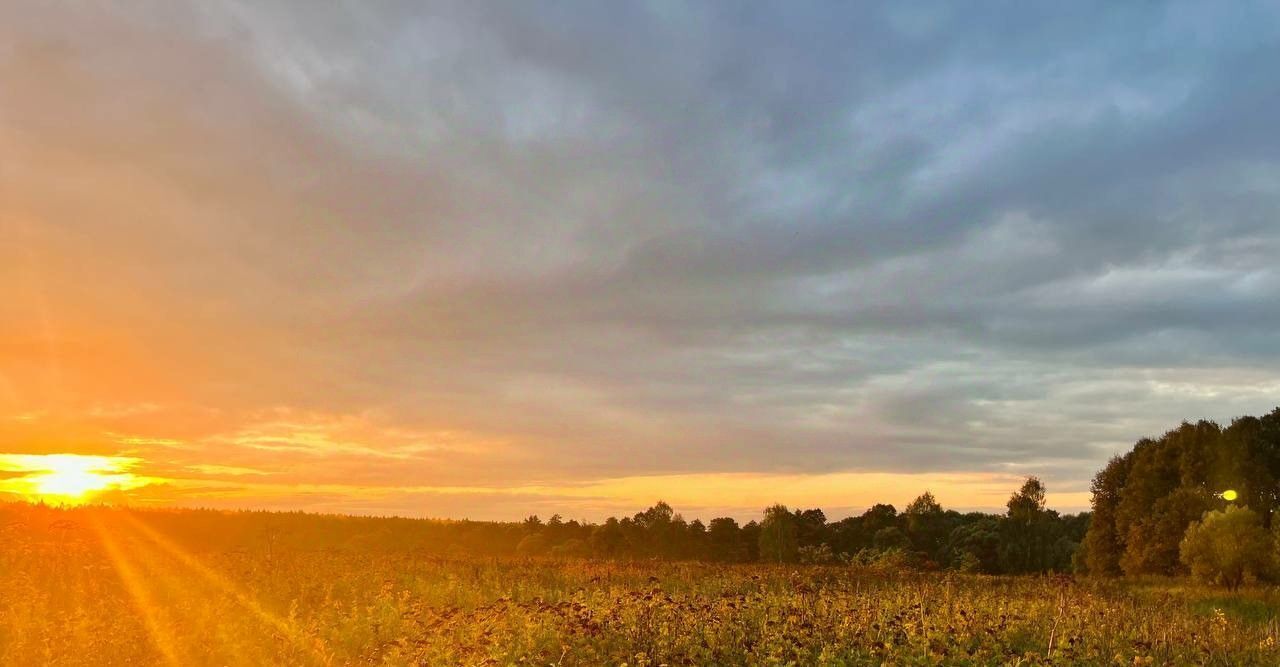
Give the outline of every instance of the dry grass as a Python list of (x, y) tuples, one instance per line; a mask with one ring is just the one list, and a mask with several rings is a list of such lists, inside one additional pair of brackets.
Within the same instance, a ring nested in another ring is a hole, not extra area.
[(0, 513), (0, 664), (176, 664), (185, 665), (342, 664), (727, 665), (743, 664), (796, 665), (1280, 664), (1274, 595), (1260, 588), (1233, 596), (1170, 584), (1121, 585), (1056, 578), (998, 578), (818, 567), (720, 566), (682, 563), (589, 563), (440, 557), (363, 543), (361, 548), (311, 551), (252, 543), (239, 550), (201, 551), (161, 530), (147, 515), (104, 510), (32, 511)]

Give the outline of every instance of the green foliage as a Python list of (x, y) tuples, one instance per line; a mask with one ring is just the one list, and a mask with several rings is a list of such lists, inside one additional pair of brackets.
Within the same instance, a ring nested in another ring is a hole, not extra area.
[(794, 522), (796, 526), (797, 542), (800, 547), (815, 547), (825, 542), (827, 520), (824, 512), (820, 509), (797, 510), (794, 513)]
[(798, 553), (797, 524), (795, 516), (783, 505), (774, 505), (765, 510), (759, 538), (759, 553), (761, 561), (780, 563), (795, 562)]
[(747, 560), (748, 553), (741, 534), (741, 530), (736, 520), (728, 517), (711, 519), (707, 533), (709, 548), (709, 555), (712, 560), (724, 562), (743, 562)]
[(903, 512), (906, 530), (913, 548), (932, 561), (938, 562), (944, 560), (944, 548), (952, 522), (931, 492), (925, 491), (908, 505)]
[(577, 538), (572, 538), (552, 547), (551, 552), (554, 556), (571, 558), (584, 557), (590, 554), (587, 544), (584, 540)]
[(881, 551), (896, 550), (905, 551), (911, 547), (911, 542), (901, 529), (896, 526), (890, 526), (879, 530), (874, 534), (873, 541), (873, 545), (875, 549)]
[(1046, 489), (1043, 483), (1037, 478), (1033, 476), (1027, 478), (1021, 488), (1011, 496), (1007, 504), (1008, 511), (1007, 515), (1011, 522), (1029, 525), (1039, 519), (1045, 509)]
[(521, 539), (516, 548), (516, 554), (523, 556), (538, 556), (547, 553), (549, 546), (548, 538), (543, 534), (539, 533), (534, 533), (528, 535)]
[(882, 569), (900, 561), (927, 570), (940, 567), (987, 573), (1068, 571), (1088, 523), (1088, 515), (1061, 516), (1043, 508), (1045, 488), (1039, 481), (1031, 477), (1011, 500), (1012, 518), (978, 513), (962, 514), (944, 509), (929, 491), (922, 493), (900, 514), (892, 505), (876, 504), (860, 515), (829, 523), (822, 509), (791, 510), (779, 504), (765, 510), (763, 520), (742, 525), (730, 517), (688, 521), (662, 500), (630, 517), (611, 517), (599, 525), (555, 516), (545, 521), (534, 515), (517, 524), (475, 522), (427, 523), (434, 537), (424, 549), (455, 555), (516, 555), (524, 557), (695, 560), (735, 563), (763, 562), (829, 564), (848, 562), (877, 563)]
[(1142, 439), (1126, 455), (1115, 458), (1093, 478), (1093, 516), (1086, 535), (1084, 565), (1091, 574), (1106, 576), (1118, 575), (1179, 574), (1186, 571), (1184, 561), (1179, 558), (1181, 540), (1188, 526), (1207, 510), (1224, 508), (1225, 502), (1217, 494), (1229, 488), (1240, 492), (1240, 502), (1256, 511), (1263, 526), (1273, 525), (1272, 517), (1280, 501), (1280, 408), (1262, 417), (1240, 417), (1224, 429), (1211, 422), (1184, 423), (1157, 439)]
[(798, 550), (798, 559), (800, 563), (811, 565), (826, 565), (838, 563), (840, 558), (833, 552), (828, 544), (823, 543), (813, 546), (801, 546)]
[(1105, 468), (1095, 475), (1091, 487), (1093, 516), (1084, 540), (1085, 569), (1092, 574), (1100, 576), (1112, 576), (1120, 574), (1120, 560), (1125, 549), (1124, 535), (1119, 534), (1116, 517), (1121, 496), (1131, 463), (1132, 456), (1128, 454), (1122, 457), (1113, 457)]
[(1009, 573), (1032, 573), (1069, 570), (1076, 543), (1067, 523), (1055, 512), (1045, 508), (1046, 487), (1037, 477), (1028, 477), (1020, 489), (1011, 496), (1007, 504), (1008, 512), (1000, 527), (998, 550), (999, 571)]
[(1201, 520), (1191, 524), (1180, 544), (1181, 561), (1189, 567), (1193, 576), (1204, 582), (1224, 585), (1229, 591), (1238, 588), (1246, 579), (1256, 577), (1270, 570), (1273, 562), (1273, 542), (1257, 514), (1248, 508), (1231, 505), (1224, 510), (1207, 512)]
[(1127, 547), (1120, 560), (1121, 569), (1128, 575), (1154, 574), (1172, 575), (1185, 573), (1179, 558), (1179, 544), (1188, 527), (1213, 506), (1213, 500), (1200, 488), (1180, 487), (1155, 502), (1150, 514), (1131, 523), (1127, 541)]
[(985, 518), (978, 521), (957, 527), (948, 538), (946, 562), (954, 568), (969, 572), (994, 573), (999, 572), (1000, 522), (994, 518)]

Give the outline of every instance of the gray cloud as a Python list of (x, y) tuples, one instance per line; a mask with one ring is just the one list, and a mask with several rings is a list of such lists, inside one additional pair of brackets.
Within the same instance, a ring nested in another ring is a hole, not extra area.
[[(549, 481), (656, 473), (803, 470), (981, 471), (1042, 473), (1062, 489), (1079, 490), (1110, 453), (1191, 417), (1227, 418), (1280, 404), (1278, 361), (1280, 146), (1271, 116), (1280, 100), (1276, 11), (1266, 3), (1223, 10), (1190, 3), (974, 7), (782, 3), (774, 6), (472, 2), (433, 4), (113, 6), (0, 9), (0, 142), (15, 238), (3, 276), (24, 278), (5, 314), (20, 338), (36, 301), (59, 323), (92, 322), (189, 369), (182, 391), (189, 402), (242, 414), (277, 406), (339, 414), (376, 412), (393, 425), (463, 430), (507, 443), (503, 460), (465, 459), (452, 476), (429, 455), (410, 468), (417, 483)], [(394, 483), (394, 468), (374, 467), (369, 478)]]

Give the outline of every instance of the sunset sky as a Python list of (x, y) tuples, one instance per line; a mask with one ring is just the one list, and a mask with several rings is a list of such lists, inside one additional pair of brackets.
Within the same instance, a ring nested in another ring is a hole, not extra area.
[[(832, 518), (932, 490), (946, 507), (999, 509), (1025, 474), (1041, 476), (1057, 509), (1086, 508), (1089, 478), (1115, 453), (1186, 420), (1266, 413), (1280, 404), (1280, 11), (1274, 3), (1054, 3), (1024, 15), (1022, 2), (979, 13), (957, 3), (798, 3), (434, 2), (161, 2), (0, 4), (0, 497), (30, 497), (52, 469), (59, 484), (106, 476), (100, 501), (504, 519), (556, 513), (593, 520), (667, 500), (688, 517), (756, 516), (766, 503), (825, 508)], [(109, 457), (55, 465), (44, 453)]]

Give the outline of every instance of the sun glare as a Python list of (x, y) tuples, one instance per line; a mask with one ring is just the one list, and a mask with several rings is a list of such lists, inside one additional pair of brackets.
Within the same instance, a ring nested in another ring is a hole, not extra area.
[(94, 456), (70, 454), (24, 455), (0, 454), (0, 472), (18, 473), (14, 476), (0, 481), (0, 490), (15, 493), (29, 500), (51, 502), (61, 504), (78, 504), (90, 501), (108, 491), (132, 489), (147, 484), (148, 480), (128, 472), (139, 460), (129, 457)]

